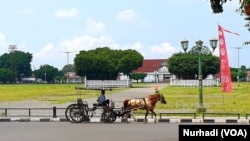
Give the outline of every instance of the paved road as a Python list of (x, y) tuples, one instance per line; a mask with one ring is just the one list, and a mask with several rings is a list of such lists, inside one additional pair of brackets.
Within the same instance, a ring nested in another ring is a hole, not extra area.
[(67, 122), (55, 122), (51, 123), (47, 122), (10, 122), (8, 123), (4, 122), (0, 124), (0, 135), (1, 141), (178, 141), (178, 124), (159, 124), (129, 123), (131, 124), (123, 123), (115, 123), (111, 124), (97, 123), (84, 123), (74, 124)]

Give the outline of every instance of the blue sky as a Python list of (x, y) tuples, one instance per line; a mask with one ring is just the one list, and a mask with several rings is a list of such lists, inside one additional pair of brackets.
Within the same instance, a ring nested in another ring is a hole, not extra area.
[[(17, 45), (17, 49), (26, 52), (33, 53), (32, 69), (38, 69), (40, 65), (47, 64), (54, 66), (60, 70), (67, 64), (67, 54), (62, 52), (69, 52), (69, 63), (72, 64), (75, 56), (81, 50), (96, 49), (94, 48), (108, 46), (114, 49), (134, 49), (141, 53), (145, 59), (166, 59), (170, 57), (175, 53), (182, 51), (180, 41), (184, 39), (189, 40), (189, 48), (195, 45), (195, 41), (199, 40), (203, 40), (205, 46), (210, 46), (209, 41), (213, 37), (218, 38), (218, 24), (230, 31), (240, 34), (239, 36), (225, 32), (226, 43), (229, 59), (230, 67), (238, 67), (238, 52), (237, 47), (244, 47), (240, 50), (239, 65), (244, 65), (250, 68), (249, 58), (250, 47), (246, 46), (242, 46), (243, 42), (250, 40), (249, 32), (244, 26), (246, 23), (243, 16), (234, 11), (240, 6), (238, 0), (228, 1), (224, 6), (224, 12), (221, 14), (213, 14), (211, 9), (209, 0), (159, 0), (155, 1), (149, 0), (91, 0), (45, 0), (41, 1), (27, 0), (9, 0), (7, 1), (1, 0), (0, 11), (0, 55), (9, 52), (8, 45)], [(214, 53), (217, 57), (219, 53), (218, 47)]]

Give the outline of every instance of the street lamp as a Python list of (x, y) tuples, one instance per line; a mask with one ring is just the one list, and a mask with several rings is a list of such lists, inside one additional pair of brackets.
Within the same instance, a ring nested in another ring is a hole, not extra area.
[[(206, 108), (203, 105), (203, 85), (202, 81), (203, 79), (202, 72), (201, 59), (201, 55), (204, 47), (203, 45), (203, 41), (199, 40), (197, 41), (196, 42), (196, 46), (195, 46), (198, 51), (199, 56), (198, 65), (198, 73), (199, 89), (199, 107), (197, 109), (198, 112), (206, 112)], [(213, 52), (217, 46), (218, 40), (216, 38), (212, 38), (210, 41), (210, 45), (211, 45)], [(181, 41), (181, 44), (184, 51), (186, 54), (186, 52), (188, 48), (188, 42), (190, 41), (186, 40)]]
[(186, 54), (186, 52), (188, 48), (188, 43), (189, 41), (185, 39), (182, 41), (181, 40), (181, 44), (184, 51)]
[(67, 55), (67, 83), (69, 83), (69, 53), (72, 53), (76, 51), (68, 52), (70, 51), (66, 51), (64, 52), (60, 52), (62, 53), (66, 53)]

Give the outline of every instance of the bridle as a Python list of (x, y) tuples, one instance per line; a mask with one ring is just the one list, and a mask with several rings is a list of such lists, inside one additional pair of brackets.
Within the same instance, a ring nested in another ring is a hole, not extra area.
[(163, 103), (165, 100), (162, 94), (160, 94), (160, 98), (159, 101)]

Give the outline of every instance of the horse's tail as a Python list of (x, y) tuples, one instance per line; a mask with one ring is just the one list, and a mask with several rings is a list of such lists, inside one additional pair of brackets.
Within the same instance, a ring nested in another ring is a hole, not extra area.
[(123, 105), (124, 110), (126, 110), (129, 106), (129, 99), (125, 99), (127, 100), (124, 100)]

